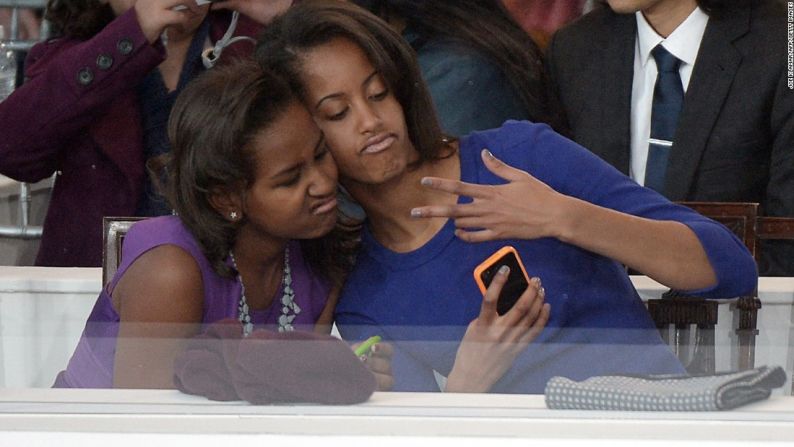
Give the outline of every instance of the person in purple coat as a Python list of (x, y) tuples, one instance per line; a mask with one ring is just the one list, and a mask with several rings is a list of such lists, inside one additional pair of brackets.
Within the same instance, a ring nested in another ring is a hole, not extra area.
[[(322, 133), (286, 82), (246, 60), (211, 70), (195, 79), (177, 99), (168, 125), (173, 152), (161, 158), (167, 171), (166, 195), (179, 215), (154, 217), (137, 222), (126, 235), (119, 269), (100, 294), (67, 368), (57, 376), (54, 387), (97, 388), (172, 388), (176, 355), (184, 349), (186, 341), (216, 321), (238, 319), (244, 336), (251, 333), (255, 326), (282, 332), (298, 330), (328, 332), (342, 275), (350, 266), (354, 233), (337, 225), (337, 170)], [(366, 361), (385, 388), (389, 384), (388, 346), (383, 345)]]
[[(52, 266), (97, 266), (101, 264), (102, 216), (169, 215), (171, 210), (157, 193), (146, 173), (146, 161), (170, 150), (165, 130), (168, 114), (176, 96), (190, 80), (206, 69), (202, 55), (216, 45), (234, 20), (236, 36), (254, 36), (268, 17), (264, 2), (225, 2), (244, 13), (237, 21), (229, 10), (213, 10), (189, 0), (49, 0), (46, 16), (58, 36), (33, 47), (26, 62), (26, 82), (0, 104), (0, 173), (19, 181), (35, 182), (57, 174), (35, 265)], [(227, 47), (222, 59), (251, 55), (252, 42), (237, 42)]]

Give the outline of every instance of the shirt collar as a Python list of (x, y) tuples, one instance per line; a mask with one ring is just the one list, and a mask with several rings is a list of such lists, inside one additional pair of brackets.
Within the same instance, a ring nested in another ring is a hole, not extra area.
[(637, 28), (637, 44), (641, 63), (644, 68), (651, 57), (651, 51), (658, 43), (663, 43), (664, 48), (684, 63), (694, 65), (698, 51), (708, 20), (708, 15), (697, 6), (694, 11), (665, 39), (658, 34), (646, 20), (642, 12), (636, 12)]

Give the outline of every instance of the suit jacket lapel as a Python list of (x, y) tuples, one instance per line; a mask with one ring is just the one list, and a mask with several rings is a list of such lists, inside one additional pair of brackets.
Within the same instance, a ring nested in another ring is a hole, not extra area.
[(702, 156), (742, 59), (741, 54), (733, 47), (733, 42), (749, 31), (750, 10), (746, 8), (718, 18), (710, 18), (702, 40), (695, 65), (685, 97), (684, 103), (670, 155), (665, 188), (665, 195), (671, 200), (686, 200)]
[(597, 71), (604, 82), (600, 87), (601, 120), (601, 143), (597, 146), (604, 149), (599, 155), (622, 172), (628, 175), (630, 166), (631, 144), (630, 130), (631, 116), (631, 104), (636, 34), (636, 20), (634, 15), (616, 14), (613, 22), (607, 25), (615, 30), (603, 34), (611, 38), (605, 42), (604, 58), (600, 58), (602, 68)]

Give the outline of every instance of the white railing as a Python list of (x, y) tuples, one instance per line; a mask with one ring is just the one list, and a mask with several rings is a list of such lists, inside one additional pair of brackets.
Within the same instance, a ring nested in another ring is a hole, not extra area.
[[(10, 23), (9, 38), (4, 42), (11, 51), (27, 51), (38, 41), (34, 40), (19, 40), (19, 10), (24, 8), (43, 9), (46, 5), (46, 0), (0, 0), (0, 8), (7, 8), (11, 9), (11, 19)], [(46, 21), (42, 21), (40, 33), (42, 37), (49, 35), (49, 26)]]
[(18, 225), (14, 226), (10, 225), (0, 226), (0, 237), (26, 239), (39, 239), (42, 235), (42, 226), (30, 226), (30, 213), (32, 198), (29, 184), (25, 183), (19, 183), (19, 204)]

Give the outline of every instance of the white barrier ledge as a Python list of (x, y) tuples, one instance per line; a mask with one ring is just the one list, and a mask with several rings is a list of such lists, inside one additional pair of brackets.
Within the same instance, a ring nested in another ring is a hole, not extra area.
[[(157, 445), (176, 440), (182, 445), (226, 445), (222, 442), (253, 438), (259, 441), (283, 441), (289, 445), (312, 439), (325, 445), (381, 445), (385, 442), (417, 442), (460, 446), (459, 441), (465, 438), (464, 445), (503, 445), (511, 440), (533, 439), (556, 445), (616, 445), (614, 441), (656, 445), (671, 441), (688, 443), (716, 441), (745, 445), (749, 442), (794, 441), (794, 397), (777, 397), (725, 412), (616, 412), (547, 410), (542, 396), (423, 393), (375, 393), (367, 403), (349, 406), (296, 405), (255, 406), (240, 402), (215, 402), (173, 391), (138, 390), (6, 390), (0, 397), (0, 444), (13, 445), (2, 440), (14, 439), (15, 433), (24, 434), (25, 440), (48, 439), (62, 445), (63, 440), (96, 440), (111, 441), (104, 445), (119, 445), (117, 441), (139, 442), (144, 434)], [(195, 443), (211, 434), (212, 444)]]
[(101, 268), (71, 268), (49, 267), (0, 267), (0, 294), (16, 294), (25, 295), (45, 293), (64, 295), (72, 294), (89, 295), (94, 294), (94, 299), (101, 289)]

